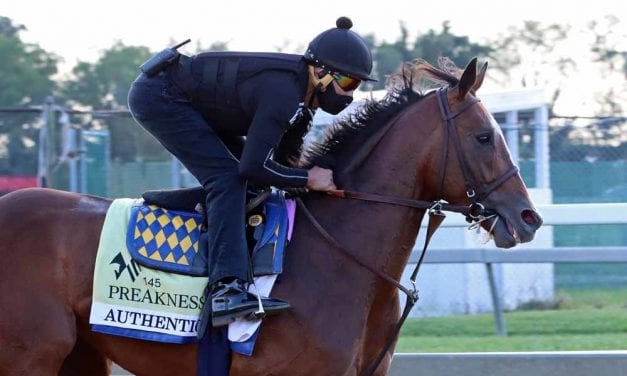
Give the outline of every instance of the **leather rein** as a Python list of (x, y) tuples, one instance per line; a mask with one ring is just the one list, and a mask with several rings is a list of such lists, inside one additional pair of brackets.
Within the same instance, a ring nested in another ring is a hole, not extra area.
[(326, 241), (339, 250), (348, 258), (406, 294), (406, 304), (399, 320), (394, 327), (383, 348), (375, 360), (362, 375), (370, 376), (375, 372), (398, 336), (401, 328), (419, 297), (415, 282), (432, 236), (440, 225), (445, 217), (444, 211), (460, 213), (466, 216), (467, 221), (476, 223), (497, 214), (483, 206), (480, 201), (484, 199), (492, 192), (510, 178), (518, 173), (518, 166), (513, 166), (502, 175), (488, 184), (479, 187), (461, 149), (461, 144), (457, 129), (454, 122), (455, 118), (481, 100), (474, 96), (455, 112), (451, 111), (448, 103), (447, 88), (439, 88), (436, 93), (444, 127), (445, 139), (443, 151), (441, 159), (442, 167), (440, 174), (439, 196), (442, 196), (447, 163), (449, 139), (452, 140), (465, 182), (466, 194), (471, 203), (467, 206), (450, 204), (443, 200), (430, 201), (344, 190), (338, 190), (327, 192), (331, 196), (347, 199), (351, 199), (402, 206), (419, 209), (427, 210), (429, 217), (425, 241), (418, 260), (410, 278), (412, 288), (407, 288), (394, 278), (377, 268), (364, 262), (337, 241), (319, 222), (307, 208), (301, 198), (297, 198), (297, 202), (302, 211)]

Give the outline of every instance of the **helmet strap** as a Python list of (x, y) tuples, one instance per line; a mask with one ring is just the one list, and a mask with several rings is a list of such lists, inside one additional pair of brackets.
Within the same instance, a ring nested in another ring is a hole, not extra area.
[(327, 87), (332, 83), (334, 79), (332, 75), (327, 72), (329, 71), (323, 70), (316, 74), (314, 66), (309, 65), (310, 78), (317, 93), (318, 91), (322, 92), (326, 91)]

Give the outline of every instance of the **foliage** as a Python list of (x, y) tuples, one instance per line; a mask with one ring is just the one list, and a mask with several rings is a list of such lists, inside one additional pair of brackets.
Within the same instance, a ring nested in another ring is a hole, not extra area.
[[(94, 109), (113, 109), (118, 110), (127, 108), (127, 95), (131, 84), (139, 73), (138, 67), (154, 54), (147, 47), (137, 46), (127, 46), (120, 42), (116, 42), (112, 47), (103, 51), (101, 56), (95, 63), (81, 62), (72, 70), (73, 78), (64, 83), (63, 94), (69, 104), (84, 106)], [(166, 159), (170, 157), (161, 146), (146, 132), (142, 129), (129, 117), (116, 117), (94, 123), (91, 118), (82, 126), (87, 127), (98, 125), (105, 126), (110, 130), (111, 140), (111, 156), (114, 161), (129, 162), (139, 160), (147, 161)], [(197, 53), (204, 50), (224, 50), (228, 48), (227, 42), (216, 42), (205, 48), (196, 44)]]
[(620, 46), (618, 41), (623, 41), (627, 40), (626, 34), (616, 35), (622, 30), (619, 19), (614, 16), (608, 16), (600, 21), (593, 21), (589, 23), (589, 29), (594, 33), (594, 42), (591, 49), (593, 54), (594, 61), (600, 64), (603, 71), (603, 75), (611, 82), (615, 83), (615, 87), (611, 87), (604, 93), (600, 94), (598, 100), (602, 105), (603, 112), (607, 114), (618, 114), (624, 111), (623, 105), (627, 99), (627, 51), (624, 46)]
[[(44, 50), (37, 45), (23, 42), (18, 34), (27, 29), (22, 25), (15, 25), (9, 18), (0, 16), (0, 56), (2, 56), (2, 65), (0, 71), (0, 106), (16, 106), (41, 105), (46, 97), (50, 95), (55, 91), (56, 85), (52, 77), (57, 71), (58, 57)], [(38, 113), (20, 113), (0, 118), (0, 175), (34, 175), (37, 167), (36, 139), (38, 131)]]
[(127, 94), (131, 84), (139, 72), (137, 67), (150, 57), (151, 53), (147, 47), (125, 46), (122, 42), (118, 42), (104, 52), (96, 63), (80, 62), (72, 71), (74, 78), (65, 83), (63, 91), (64, 95), (82, 105), (100, 109), (122, 109), (126, 107)]
[(14, 25), (10, 19), (0, 16), (0, 56), (2, 56), (2, 68), (0, 72), (0, 106), (18, 105), (41, 104), (46, 96), (51, 95), (55, 88), (55, 83), (51, 77), (57, 73), (58, 57), (42, 49), (36, 44), (24, 43), (19, 36), (19, 32), (27, 29), (22, 25)]
[[(363, 37), (372, 50), (375, 62), (374, 73), (380, 82), (364, 84), (362, 90), (380, 89), (384, 87), (386, 76), (398, 70), (402, 63), (420, 57), (435, 65), (439, 56), (448, 56), (459, 66), (463, 66), (474, 56), (490, 60), (491, 70), (490, 78), (500, 75), (499, 84), (505, 87), (515, 82), (528, 86), (541, 85), (550, 90), (553, 104), (561, 98), (566, 83), (577, 75), (577, 63), (583, 57), (566, 54), (564, 48), (573, 37), (570, 27), (557, 24), (544, 25), (534, 21), (525, 21), (522, 25), (510, 27), (504, 35), (498, 35), (494, 39), (478, 43), (465, 36), (454, 35), (450, 22), (444, 21), (440, 28), (417, 33), (413, 40), (408, 26), (400, 22), (398, 38), (392, 42), (377, 42), (374, 32)], [(40, 105), (47, 95), (57, 94), (57, 103), (94, 109), (125, 109), (128, 88), (138, 73), (137, 67), (153, 54), (146, 46), (126, 46), (120, 41), (104, 51), (96, 62), (79, 62), (72, 71), (72, 77), (60, 82), (60, 90), (54, 79), (59, 58), (34, 44), (24, 43), (18, 35), (27, 29), (0, 15), (0, 56), (4, 57), (0, 76), (0, 106)], [(618, 114), (624, 111), (624, 97), (627, 73), (627, 52), (620, 43), (622, 30), (619, 21), (613, 16), (590, 23), (587, 37), (593, 36), (587, 52), (604, 76), (616, 84), (595, 95), (604, 114)], [(123, 161), (161, 159), (167, 155), (159, 145), (128, 118), (109, 119), (105, 121), (73, 117), (85, 127), (106, 126), (111, 130), (112, 159)], [(37, 115), (11, 115), (11, 124), (0, 118), (0, 171), (8, 172), (34, 168), (36, 157), (32, 147), (38, 129), (33, 128)], [(625, 147), (625, 142), (618, 142), (625, 126), (618, 123), (605, 136), (605, 144), (572, 145), (573, 131), (563, 132), (564, 138), (551, 145), (553, 154), (561, 154), (556, 150), (565, 147), (588, 157), (600, 148)], [(218, 41), (206, 46), (196, 44), (194, 53), (210, 50), (228, 50), (228, 43)], [(17, 129), (8, 132), (7, 126)]]
[(402, 63), (414, 60), (419, 57), (436, 66), (440, 57), (444, 56), (449, 58), (458, 66), (463, 67), (475, 56), (484, 59), (492, 53), (492, 47), (472, 42), (467, 36), (458, 36), (452, 33), (450, 23), (446, 20), (442, 25), (442, 29), (438, 31), (431, 29), (423, 34), (419, 34), (412, 44), (409, 40), (409, 31), (404, 23), (400, 23), (400, 36), (396, 41), (391, 43), (383, 42), (376, 46), (374, 56), (376, 63), (376, 76), (380, 79), (374, 88), (379, 89), (384, 88), (386, 77), (399, 70)]
[(561, 45), (568, 40), (570, 28), (559, 24), (544, 25), (536, 21), (524, 21), (522, 26), (510, 26), (505, 35), (501, 35), (491, 43), (495, 46), (495, 64), (504, 75), (504, 82), (518, 80), (517, 84), (526, 87), (544, 87), (550, 90), (551, 103), (549, 110), (551, 115), (554, 104), (559, 98), (562, 87), (576, 67), (574, 56), (564, 55), (560, 49)]
[[(98, 109), (122, 110), (127, 108), (127, 95), (131, 84), (139, 73), (138, 67), (153, 54), (147, 47), (127, 46), (118, 41), (110, 48), (104, 51), (101, 56), (95, 63), (79, 62), (72, 71), (73, 77), (64, 83), (62, 92), (69, 105)], [(105, 126), (109, 129), (111, 137), (111, 156), (113, 160), (132, 161), (137, 158), (138, 148), (138, 140), (142, 134), (130, 117), (115, 117), (95, 122), (91, 119), (84, 119), (83, 127)]]

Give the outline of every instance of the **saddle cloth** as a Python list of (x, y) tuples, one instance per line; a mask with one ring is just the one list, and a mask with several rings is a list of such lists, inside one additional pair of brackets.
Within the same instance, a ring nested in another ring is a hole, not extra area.
[[(90, 318), (93, 331), (153, 341), (173, 343), (197, 342), (196, 334), (199, 317), (204, 301), (204, 291), (207, 281), (206, 276), (188, 276), (151, 268), (141, 264), (132, 255), (128, 245), (137, 239), (136, 223), (143, 220), (144, 231), (138, 230), (146, 249), (137, 246), (136, 252), (151, 260), (160, 259), (175, 265), (194, 264), (188, 256), (198, 253), (199, 215), (154, 208), (146, 209), (142, 200), (128, 199), (119, 199), (113, 201), (107, 213), (101, 235), (94, 274), (93, 301)], [(239, 320), (229, 326), (228, 333), (232, 350), (247, 355), (252, 355), (261, 321)], [(277, 274), (269, 274), (255, 278), (255, 284), (261, 296), (269, 296)], [(287, 210), (291, 213), (285, 235), (291, 236), (293, 214), (295, 209), (293, 201), (289, 200), (285, 203)], [(167, 251), (151, 248), (153, 244), (167, 244)], [(155, 223), (162, 227), (172, 227), (161, 234)], [(149, 235), (141, 235), (148, 229), (155, 234), (152, 240)], [(174, 241), (172, 233), (179, 241), (177, 245)], [(257, 292), (251, 284), (250, 292)], [(168, 212), (167, 220), (161, 216)], [(134, 215), (135, 221), (129, 221)]]
[[(206, 240), (200, 241), (203, 216), (199, 213), (165, 208), (141, 203), (132, 207), (127, 237), (127, 246), (134, 260), (143, 265), (151, 268), (194, 276), (208, 276)], [(289, 221), (287, 207), (288, 203), (280, 193), (274, 192), (264, 201), (259, 214), (254, 214), (251, 222), (255, 225), (253, 229), (254, 246), (251, 252), (254, 276), (282, 273), (283, 255), (289, 229)]]

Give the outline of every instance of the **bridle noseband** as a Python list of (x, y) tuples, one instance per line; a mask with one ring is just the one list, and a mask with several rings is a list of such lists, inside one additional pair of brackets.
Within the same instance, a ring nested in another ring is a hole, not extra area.
[(428, 245), (433, 234), (442, 222), (445, 216), (444, 211), (456, 212), (465, 215), (469, 222), (477, 224), (488, 218), (498, 217), (496, 213), (484, 207), (481, 201), (488, 197), (491, 193), (519, 171), (517, 166), (513, 166), (500, 177), (480, 188), (464, 156), (458, 132), (454, 122), (455, 118), (470, 108), (481, 100), (473, 96), (468, 101), (464, 102), (461, 108), (452, 113), (448, 103), (447, 88), (441, 88), (436, 91), (437, 99), (441, 114), (445, 133), (439, 180), (439, 198), (443, 194), (448, 154), (449, 137), (451, 138), (464, 179), (466, 194), (471, 203), (467, 206), (450, 204), (442, 199), (434, 201), (428, 201), (362, 192), (339, 190), (326, 193), (336, 197), (382, 203), (427, 210), (429, 218), (425, 242), (418, 261), (410, 279), (412, 286), (411, 290), (400, 284), (397, 280), (380, 270), (362, 261), (340, 244), (316, 219), (298, 197), (297, 202), (304, 214), (326, 240), (356, 263), (404, 292), (407, 298), (404, 310), (391, 335), (376, 359), (363, 374), (369, 376), (374, 373), (397, 337), (404, 322), (418, 299), (418, 291), (415, 284), (416, 278), (425, 256)]

